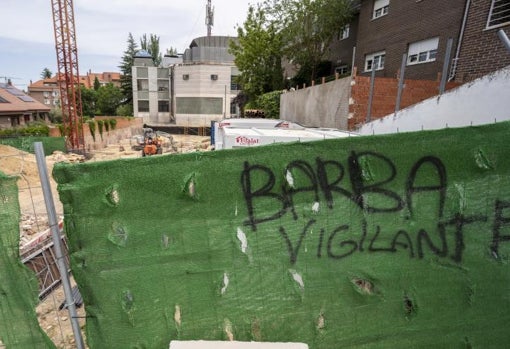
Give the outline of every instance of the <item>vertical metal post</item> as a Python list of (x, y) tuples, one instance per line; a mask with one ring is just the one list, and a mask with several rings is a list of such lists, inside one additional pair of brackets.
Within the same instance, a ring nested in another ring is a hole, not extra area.
[(84, 344), (79, 325), (74, 298), (73, 298), (68, 271), (62, 249), (62, 243), (52, 194), (46, 164), (42, 142), (35, 142), (34, 147), (37, 163), (39, 175), (43, 191), (46, 208), (48, 215), (48, 222), (51, 230), (53, 243), (55, 248), (57, 266), (60, 273), (65, 295), (65, 300), (68, 310), (77, 348), (82, 349), (84, 348)]
[(403, 53), (402, 59), (399, 78), (397, 96), (395, 108), (395, 115), (400, 109), (401, 99), (404, 82), (405, 70), (407, 59), (407, 53)]
[(449, 38), (447, 42), (447, 44), (444, 61), (439, 90), (439, 95), (443, 94), (445, 90), (448, 72), (448, 68), (450, 63), (451, 50), (452, 50), (453, 43), (453, 39)]
[(374, 60), (373, 62), (371, 74), (370, 85), (369, 94), (367, 115), (366, 116), (366, 121), (367, 123), (371, 121), (371, 112), (372, 106), (373, 96), (375, 81), (375, 73), (378, 66), (378, 62)]
[(355, 64), (356, 47), (355, 45), (353, 48), (352, 56), (351, 69), (351, 77), (353, 76)]
[(498, 31), (498, 35), (500, 39), (501, 40), (508, 51), (510, 54), (510, 40), (503, 29), (501, 29)]

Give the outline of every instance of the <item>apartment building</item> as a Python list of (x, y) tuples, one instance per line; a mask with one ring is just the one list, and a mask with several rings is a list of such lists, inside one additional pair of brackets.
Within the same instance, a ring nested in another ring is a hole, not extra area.
[(133, 107), (135, 116), (143, 118), (145, 125), (158, 126), (172, 125), (190, 127), (209, 127), (212, 120), (217, 120), (237, 113), (236, 106), (231, 102), (239, 92), (239, 88), (235, 82), (235, 77), (240, 74), (235, 66), (233, 56), (228, 52), (229, 42), (235, 38), (223, 36), (207, 36), (194, 39), (182, 55), (175, 57), (164, 57), (163, 62), (159, 67), (155, 67), (149, 54), (142, 50), (136, 54), (132, 70), (133, 80)]
[[(57, 78), (57, 74), (55, 76), (37, 81), (29, 84), (28, 88), (28, 94), (37, 101), (51, 108), (57, 108), (60, 104), (60, 93)], [(115, 86), (120, 87), (120, 73), (114, 72), (93, 73), (89, 70), (85, 75), (80, 75), (80, 85), (86, 88), (93, 88), (96, 77), (98, 80), (101, 87), (111, 82)]]
[(376, 69), (376, 76), (383, 77), (396, 77), (402, 65), (403, 55), (406, 54), (405, 71), (406, 78), (432, 80), (437, 79), (443, 68), (448, 39), (453, 39), (453, 48), (457, 45), (466, 0), (412, 0), (363, 0), (360, 5), (355, 64), (358, 74), (367, 75)]
[(456, 81), (461, 82), (470, 81), (494, 71), (510, 65), (510, 53), (505, 47), (498, 35), (499, 30), (504, 31), (509, 38), (510, 36), (510, 1), (506, 0), (468, 0), (466, 3), (466, 8), (460, 40), (454, 59), (454, 64), (450, 75)]
[(359, 75), (370, 75), (374, 68), (378, 77), (396, 77), (402, 66), (403, 55), (406, 54), (405, 75), (407, 79), (438, 80), (442, 72), (447, 49), (448, 39), (453, 39), (448, 63), (448, 80), (460, 82), (469, 81), (510, 64), (510, 58), (497, 33), (501, 28), (510, 36), (510, 2), (505, 0), (359, 0), (354, 3), (354, 18), (331, 45), (330, 59), (336, 72), (343, 74), (355, 66)]
[(0, 129), (23, 126), (31, 122), (48, 120), (49, 116), (50, 108), (27, 95), (12, 85), (10, 80), (6, 83), (0, 83)]

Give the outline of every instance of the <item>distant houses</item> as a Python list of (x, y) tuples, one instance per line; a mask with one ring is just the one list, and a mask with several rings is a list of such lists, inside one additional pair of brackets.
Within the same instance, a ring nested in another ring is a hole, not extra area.
[(49, 120), (50, 107), (34, 99), (12, 85), (10, 80), (6, 83), (0, 83), (0, 129), (4, 129), (23, 126), (31, 122), (40, 121), (45, 121)]

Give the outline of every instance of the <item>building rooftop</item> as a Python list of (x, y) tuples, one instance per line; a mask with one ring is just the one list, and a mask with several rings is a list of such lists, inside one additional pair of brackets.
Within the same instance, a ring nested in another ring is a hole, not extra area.
[(0, 83), (0, 113), (11, 112), (36, 111), (46, 111), (48, 112), (52, 109), (45, 105), (35, 100), (20, 90), (8, 83)]

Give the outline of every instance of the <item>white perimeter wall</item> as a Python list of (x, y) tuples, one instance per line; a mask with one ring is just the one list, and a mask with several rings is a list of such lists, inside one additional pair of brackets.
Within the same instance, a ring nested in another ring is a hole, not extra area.
[(288, 91), (282, 94), (280, 98), (280, 118), (286, 120), (296, 122), (305, 126), (343, 129), (347, 129), (347, 121), (349, 110), (349, 98), (351, 86), (351, 78), (349, 77), (310, 87), (294, 91)]
[(361, 134), (381, 134), (446, 128), (447, 127), (462, 127), (472, 125), (478, 125), (510, 120), (510, 65), (500, 70), (451, 90), (439, 97), (433, 97), (411, 107), (399, 111), (396, 115), (392, 114), (364, 125), (357, 131)]

